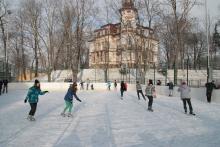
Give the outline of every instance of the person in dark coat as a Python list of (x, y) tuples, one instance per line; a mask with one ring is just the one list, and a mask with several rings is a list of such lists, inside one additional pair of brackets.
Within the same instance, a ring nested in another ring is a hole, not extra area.
[(3, 81), (1, 80), (0, 80), (0, 96), (2, 92)]
[(206, 83), (205, 87), (206, 85), (206, 90), (207, 102), (210, 103), (211, 103), (211, 100), (213, 89), (217, 89), (216, 85), (215, 84), (214, 81), (211, 82)]
[(114, 83), (114, 87), (116, 91), (117, 89), (117, 81), (115, 79)]
[(6, 79), (4, 80), (3, 81), (3, 93), (6, 93), (4, 92), (8, 93), (8, 80)]
[(121, 98), (123, 101), (123, 95), (124, 93), (127, 89), (126, 90), (126, 86), (124, 82), (125, 81), (121, 81), (121, 85), (120, 89), (121, 93)]
[(68, 112), (67, 116), (70, 117), (74, 116), (71, 114), (71, 113), (73, 106), (73, 95), (77, 101), (81, 102), (81, 101), (76, 94), (77, 90), (78, 90), (77, 87), (77, 83), (75, 82), (71, 85), (70, 86), (64, 98), (66, 106), (61, 114), (62, 116), (66, 116), (65, 113), (68, 108)]
[(168, 84), (169, 88), (169, 95), (170, 97), (173, 96), (174, 85), (173, 82), (171, 82)]

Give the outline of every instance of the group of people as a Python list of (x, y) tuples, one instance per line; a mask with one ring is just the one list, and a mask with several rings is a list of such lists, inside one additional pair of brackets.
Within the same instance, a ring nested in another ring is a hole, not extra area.
[[(40, 82), (39, 80), (35, 80), (34, 84), (30, 89), (29, 87), (28, 93), (24, 101), (25, 103), (29, 102), (31, 109), (29, 112), (27, 119), (31, 121), (35, 121), (35, 120), (34, 116), (37, 108), (37, 104), (39, 100), (39, 95), (43, 95), (49, 92), (50, 91), (42, 91), (40, 87)], [(137, 92), (138, 100), (140, 100), (140, 93), (143, 98), (146, 102), (146, 97), (144, 96), (147, 96), (148, 100), (148, 110), (152, 112), (153, 112), (152, 106), (153, 104), (153, 99), (156, 98), (156, 92), (155, 87), (153, 83), (153, 80), (149, 80), (147, 85), (145, 89), (145, 94), (143, 93), (142, 88), (142, 87), (139, 81), (136, 82), (136, 88)], [(74, 96), (77, 101), (82, 102), (78, 96), (76, 95), (78, 89), (77, 87), (77, 83), (75, 82), (71, 84), (64, 98), (65, 103), (65, 107), (61, 114), (61, 116), (65, 116), (72, 117), (72, 114), (71, 114), (73, 106), (73, 98)], [(188, 86), (186, 82), (182, 82), (181, 86), (178, 88), (178, 92), (180, 92), (180, 96), (183, 103), (183, 107), (186, 114), (187, 114), (187, 103), (189, 107), (189, 114), (194, 115), (193, 108), (191, 102), (191, 96), (190, 94), (191, 90), (189, 86)], [(211, 97), (213, 89), (217, 87), (216, 86), (213, 81), (211, 82), (210, 82), (205, 85), (207, 89), (206, 96), (207, 94), (207, 99), (210, 104), (211, 100)], [(127, 85), (128, 84), (123, 81), (121, 81), (120, 86), (121, 100), (123, 100), (124, 92), (127, 91)], [(170, 91), (169, 96), (173, 95), (174, 84), (171, 81), (168, 86)], [(6, 81), (2, 82), (0, 81), (0, 86), (4, 85), (6, 91), (7, 93), (7, 86), (8, 82)], [(117, 88), (117, 82), (115, 79), (114, 86), (116, 90)], [(80, 83), (80, 84), (82, 88), (82, 83)], [(2, 83), (7, 83), (5, 84), (1, 84)], [(108, 86), (109, 90), (111, 89)], [(67, 109), (68, 113), (66, 114)]]
[[(145, 101), (146, 101), (145, 95), (147, 96), (149, 100), (148, 105), (148, 110), (153, 112), (152, 106), (153, 102), (153, 98), (157, 97), (156, 96), (156, 92), (155, 87), (152, 80), (149, 80), (147, 87), (146, 85), (145, 93), (146, 93), (144, 96), (141, 85), (137, 80), (136, 86), (138, 98), (139, 101), (140, 99), (140, 93)], [(193, 108), (192, 108), (190, 92), (191, 91), (189, 87), (187, 86), (186, 82), (182, 82), (181, 86), (178, 88), (178, 92), (180, 92), (180, 96), (183, 102), (183, 106), (186, 114), (187, 112), (187, 103), (189, 106), (189, 114), (194, 115), (196, 114), (193, 112)], [(174, 85), (171, 81), (168, 86), (169, 86), (170, 91), (169, 96), (171, 96), (173, 95), (173, 91)]]
[[(208, 104), (209, 103), (211, 103), (212, 94), (214, 89), (218, 89), (218, 87), (216, 85), (214, 80), (209, 82), (208, 81), (205, 85), (206, 89), (206, 95)], [(169, 95), (170, 97), (173, 96), (174, 85), (173, 82), (169, 82), (167, 85), (169, 88)]]
[(6, 79), (4, 80), (0, 80), (0, 95), (3, 93), (8, 93), (8, 80)]
[[(89, 79), (86, 80), (86, 91), (87, 89), (88, 91), (90, 86), (91, 90), (94, 90), (94, 86), (92, 82), (91, 84)], [(84, 84), (85, 82), (83, 81), (81, 81), (80, 84), (80, 90), (84, 90)]]
[[(37, 105), (39, 100), (39, 95), (44, 95), (50, 91), (42, 91), (40, 86), (40, 82), (39, 80), (35, 80), (34, 84), (30, 89), (29, 87), (28, 93), (24, 101), (24, 103), (25, 103), (29, 102), (31, 109), (28, 114), (28, 115), (27, 119), (31, 121), (35, 121), (36, 120), (34, 116), (37, 109)], [(72, 117), (72, 114), (71, 114), (73, 106), (73, 97), (80, 102), (82, 102), (81, 101), (76, 94), (77, 90), (78, 90), (76, 81), (72, 84), (71, 84), (64, 98), (65, 103), (65, 107), (62, 113), (61, 112), (61, 116), (65, 116)], [(68, 112), (66, 115), (66, 111), (68, 110)]]

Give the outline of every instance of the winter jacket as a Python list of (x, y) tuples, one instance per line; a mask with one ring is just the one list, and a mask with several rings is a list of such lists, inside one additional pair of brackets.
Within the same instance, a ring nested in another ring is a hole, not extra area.
[(125, 83), (121, 83), (121, 87), (120, 90), (122, 91), (126, 91), (127, 90), (126, 87)]
[(0, 80), (0, 89), (2, 89), (3, 82)]
[(178, 92), (180, 92), (180, 95), (181, 99), (191, 99), (191, 98), (190, 94), (191, 90), (187, 85), (182, 85), (178, 88)]
[(206, 83), (205, 87), (206, 85), (206, 94), (211, 93), (212, 93), (213, 89), (217, 87), (216, 86), (214, 83), (210, 82), (208, 83)]
[(29, 103), (38, 103), (39, 99), (39, 95), (43, 95), (47, 92), (42, 92), (41, 90), (34, 86), (30, 88), (29, 87), (28, 93), (26, 97), (26, 101), (27, 99)]
[(136, 86), (136, 90), (142, 90), (141, 84), (139, 83), (137, 83)]
[(67, 92), (64, 98), (65, 101), (72, 102), (73, 100), (73, 96), (77, 99), (75, 100), (81, 101), (76, 94), (77, 89), (75, 88), (74, 87), (74, 91), (72, 87), (70, 87)]
[(8, 84), (8, 80), (3, 80), (3, 85), (6, 87)]
[(169, 84), (169, 90), (173, 90), (174, 89), (174, 85), (171, 81)]
[(145, 90), (146, 95), (149, 96), (153, 96), (153, 94), (155, 91), (155, 86), (153, 85), (148, 85)]

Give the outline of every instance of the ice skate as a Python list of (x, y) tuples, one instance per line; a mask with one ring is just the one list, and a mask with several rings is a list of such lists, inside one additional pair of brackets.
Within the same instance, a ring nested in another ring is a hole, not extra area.
[(63, 111), (60, 115), (64, 117), (65, 117), (65, 113)]
[(27, 118), (27, 120), (31, 120), (31, 115), (28, 115)]
[(72, 117), (74, 116), (70, 113), (68, 113), (67, 115), (68, 117)]
[(148, 110), (148, 111), (153, 112), (153, 109), (149, 107)]
[(188, 114), (195, 116), (196, 114), (192, 112), (191, 112)]
[(33, 117), (35, 116), (30, 116), (30, 121), (35, 121), (37, 120)]

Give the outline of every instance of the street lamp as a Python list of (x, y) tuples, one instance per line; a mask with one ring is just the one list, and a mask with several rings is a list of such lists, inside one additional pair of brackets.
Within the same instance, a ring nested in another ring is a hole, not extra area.
[(210, 51), (209, 40), (209, 32), (208, 28), (209, 30), (208, 25), (208, 13), (207, 0), (205, 0), (205, 12), (206, 18), (205, 16), (206, 20), (206, 34), (207, 48), (207, 84), (209, 82), (210, 74), (209, 69), (210, 71), (210, 58), (209, 55), (210, 57), (209, 53), (210, 55), (209, 49)]

